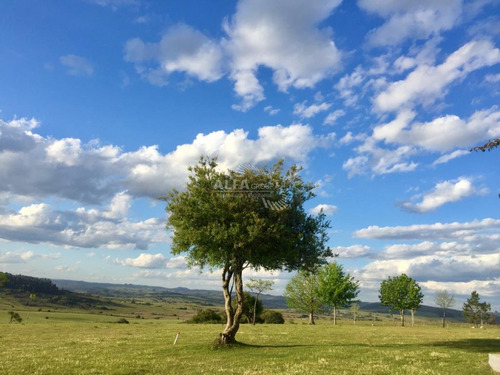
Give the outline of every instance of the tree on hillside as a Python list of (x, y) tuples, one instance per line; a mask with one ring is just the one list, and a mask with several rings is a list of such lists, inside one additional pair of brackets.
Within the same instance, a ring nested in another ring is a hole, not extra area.
[(418, 310), (422, 303), (423, 299), (423, 295), (420, 287), (416, 281), (405, 274), (401, 274), (400, 276), (392, 277), (382, 281), (379, 292), (379, 298), (383, 306), (388, 306), (391, 311), (398, 310), (400, 314), (401, 326), (404, 326), (405, 321), (404, 316), (405, 310)]
[(480, 302), (480, 297), (477, 291), (472, 291), (471, 295), (463, 305), (463, 314), (467, 322), (474, 324), (477, 328), (478, 324), (483, 327), (483, 321), (490, 319), (489, 311), (491, 310), (491, 304), (484, 302)]
[(8, 278), (6, 274), (2, 272), (0, 272), (0, 287), (2, 287), (8, 280)]
[(324, 305), (320, 297), (317, 292), (318, 290), (318, 278), (316, 274), (312, 272), (303, 271), (299, 271), (289, 282), (286, 286), (284, 296), (288, 306), (309, 315), (309, 324), (315, 324), (314, 315), (316, 313), (324, 310)]
[(266, 291), (271, 291), (273, 286), (274, 282), (270, 280), (266, 280), (250, 278), (249, 280), (245, 285), (251, 292), (255, 293), (255, 300), (253, 309), (253, 313), (252, 324), (255, 325), (256, 319), (256, 311), (258, 299), (260, 294)]
[(450, 294), (447, 290), (442, 290), (444, 291), (439, 291), (436, 293), (435, 300), (436, 305), (442, 308), (443, 310), (442, 325), (443, 329), (446, 325), (446, 310), (454, 306), (455, 305), (455, 301), (454, 296)]
[(500, 146), (500, 138), (496, 138), (498, 139), (495, 139), (485, 143), (485, 144), (478, 146), (472, 148), (471, 151), (480, 151), (485, 152), (486, 150), (491, 151), (492, 149), (497, 147)]
[(356, 302), (350, 306), (350, 310), (353, 315), (353, 324), (355, 324), (360, 310), (360, 305)]
[[(221, 344), (234, 343), (243, 311), (243, 270), (247, 268), (270, 270), (281, 270), (312, 269), (332, 253), (325, 245), (328, 239), (326, 232), (330, 225), (323, 214), (315, 216), (307, 214), (303, 207), (304, 203), (314, 197), (314, 185), (303, 181), (300, 175), (300, 168), (293, 166), (284, 171), (284, 161), (279, 161), (269, 169), (248, 168), (241, 172), (220, 170), (215, 159), (202, 158), (197, 165), (189, 168), (190, 176), (185, 190), (171, 192), (168, 196), (160, 198), (167, 201), (168, 222), (167, 227), (173, 233), (172, 254), (187, 253), (188, 265), (202, 268), (221, 269), (223, 297), (225, 301), (226, 327), (216, 341)], [(233, 287), (236, 295), (236, 308), (233, 309), (232, 298)]]
[(349, 307), (352, 304), (359, 293), (359, 282), (354, 280), (354, 278), (344, 272), (342, 265), (333, 262), (320, 268), (318, 272), (318, 293), (323, 303), (333, 308), (333, 321), (336, 326), (337, 309)]

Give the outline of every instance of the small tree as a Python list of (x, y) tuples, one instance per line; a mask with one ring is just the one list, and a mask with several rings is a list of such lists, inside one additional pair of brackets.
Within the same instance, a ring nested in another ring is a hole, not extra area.
[(446, 310), (454, 306), (455, 305), (455, 301), (454, 296), (450, 294), (447, 290), (442, 290), (444, 291), (439, 291), (436, 293), (435, 300), (436, 305), (442, 308), (443, 309), (442, 326), (444, 329), (446, 325)]
[(423, 299), (423, 295), (420, 287), (416, 281), (405, 274), (394, 277), (390, 277), (382, 282), (379, 291), (379, 298), (383, 306), (388, 306), (391, 311), (398, 310), (400, 314), (401, 326), (404, 326), (405, 321), (404, 316), (405, 310), (416, 310), (421, 306)]
[(5, 273), (1, 272), (0, 273), (0, 287), (2, 287), (8, 280), (7, 275)]
[(342, 308), (349, 307), (359, 293), (359, 282), (354, 280), (354, 278), (344, 272), (342, 265), (333, 262), (320, 268), (318, 272), (318, 293), (323, 303), (333, 308), (333, 317), (334, 325), (336, 325), (336, 320), (337, 310)]
[(360, 305), (356, 302), (350, 306), (350, 310), (353, 315), (353, 324), (355, 324), (360, 310)]
[[(162, 199), (167, 201), (166, 209), (169, 213), (167, 227), (173, 234), (171, 249), (173, 254), (187, 253), (188, 265), (202, 268), (220, 269), (226, 318), (226, 326), (215, 341), (221, 345), (235, 342), (243, 310), (243, 270), (249, 268), (271, 270), (284, 270), (311, 269), (324, 262), (331, 252), (326, 246), (329, 223), (323, 213), (313, 216), (307, 214), (303, 206), (305, 202), (314, 197), (314, 185), (302, 180), (299, 167), (293, 166), (284, 172), (284, 161), (279, 161), (270, 168), (258, 169), (248, 168), (241, 172), (220, 170), (215, 159), (201, 159), (198, 164), (189, 168), (190, 174), (185, 191), (174, 191)], [(236, 297), (236, 309), (232, 303), (233, 286)], [(251, 190), (254, 185), (258, 187), (256, 191)]]
[(299, 271), (290, 281), (285, 288), (285, 299), (289, 307), (296, 309), (309, 315), (309, 324), (315, 324), (314, 317), (315, 313), (323, 310), (323, 303), (320, 297), (317, 293), (318, 287), (318, 278), (316, 274), (303, 271)]
[(250, 278), (249, 280), (245, 285), (251, 292), (255, 293), (255, 300), (253, 309), (253, 313), (252, 324), (255, 325), (256, 319), (257, 302), (258, 302), (259, 295), (265, 291), (270, 291), (275, 281)]
[(485, 302), (480, 302), (480, 297), (477, 291), (472, 291), (471, 295), (463, 305), (463, 314), (467, 321), (477, 326), (479, 322), (481, 327), (484, 320), (489, 320), (489, 314), (487, 313), (491, 310), (491, 305)]

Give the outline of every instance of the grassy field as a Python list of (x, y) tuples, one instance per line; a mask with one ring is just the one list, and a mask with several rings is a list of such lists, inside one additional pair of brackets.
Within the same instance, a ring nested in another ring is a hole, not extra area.
[[(455, 326), (445, 329), (434, 326), (399, 327), (385, 323), (352, 325), (346, 322), (336, 327), (327, 322), (313, 326), (301, 324), (242, 326), (237, 337), (242, 344), (228, 349), (214, 349), (210, 344), (223, 327), (219, 325), (197, 325), (183, 324), (176, 320), (130, 319), (130, 324), (116, 324), (117, 317), (94, 314), (31, 312), (23, 324), (8, 324), (8, 314), (2, 311), (0, 317), (0, 374), (219, 374), (419, 374), (493, 374), (487, 363), (489, 352), (500, 352), (500, 328), (474, 329)], [(174, 347), (173, 342), (177, 331), (181, 334), (178, 343)]]

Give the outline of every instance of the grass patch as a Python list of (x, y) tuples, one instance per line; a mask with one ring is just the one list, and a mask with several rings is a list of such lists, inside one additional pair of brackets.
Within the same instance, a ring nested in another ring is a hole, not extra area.
[[(135, 319), (128, 324), (114, 324), (116, 318), (91, 314), (70, 314), (64, 319), (57, 313), (52, 313), (53, 317), (45, 319), (46, 312), (32, 313), (27, 323), (9, 324), (2, 320), (0, 324), (0, 373), (9, 374), (254, 374), (320, 374), (324, 373), (357, 374), (492, 374), (488, 364), (488, 352), (500, 352), (500, 328), (491, 328), (484, 330), (465, 328), (442, 329), (434, 326), (402, 327), (387, 325), (343, 325), (335, 327), (327, 323), (315, 326), (298, 324), (242, 326), (237, 336), (240, 343), (226, 350), (214, 350), (211, 344), (223, 327), (222, 325), (202, 325), (179, 324), (174, 320)], [(177, 345), (172, 345), (178, 331), (180, 335)]]

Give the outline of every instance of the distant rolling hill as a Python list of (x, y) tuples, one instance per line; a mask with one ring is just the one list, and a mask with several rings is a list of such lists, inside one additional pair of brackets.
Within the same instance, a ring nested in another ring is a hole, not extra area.
[[(213, 290), (191, 289), (182, 287), (170, 288), (143, 285), (125, 284), (99, 283), (58, 279), (52, 280), (20, 275), (6, 274), (10, 280), (0, 290), (0, 295), (9, 296), (16, 299), (23, 305), (41, 305), (45, 303), (88, 309), (97, 308), (102, 310), (119, 307), (128, 300), (141, 299), (163, 300), (168, 299), (172, 301), (183, 303), (189, 302), (196, 306), (222, 306), (224, 302), (221, 291)], [(360, 302), (361, 314), (370, 319), (377, 317), (386, 320), (391, 318), (388, 308), (383, 306), (376, 302)], [(265, 294), (259, 297), (266, 309), (288, 309), (284, 297)], [(415, 315), (419, 318), (432, 319), (440, 319), (443, 311), (438, 307), (422, 306)], [(462, 311), (449, 309), (446, 314), (448, 320), (464, 322)], [(36, 293), (36, 299), (30, 301), (30, 294)], [(348, 310), (343, 310), (340, 315), (349, 316)], [(500, 314), (496, 313), (496, 320), (500, 322)], [(397, 318), (398, 311), (392, 313)]]
[[(196, 303), (206, 304), (221, 305), (224, 303), (223, 296), (221, 291), (210, 290), (190, 289), (182, 287), (173, 288), (128, 284), (97, 283), (68, 280), (51, 280), (56, 284), (58, 288), (74, 292), (96, 295), (104, 297), (116, 297), (123, 296), (123, 298), (156, 297), (169, 298), (174, 298)], [(275, 309), (286, 309), (287, 305), (283, 296), (262, 295), (258, 297), (263, 303), (266, 308)]]
[[(123, 298), (155, 297), (173, 298), (196, 303), (212, 305), (221, 305), (224, 303), (221, 291), (210, 290), (192, 289), (181, 287), (173, 288), (128, 284), (97, 283), (68, 280), (52, 280), (61, 289), (105, 297), (115, 297), (123, 296)], [(265, 308), (278, 309), (286, 309), (287, 305), (283, 296), (262, 295), (258, 298), (263, 302)], [(360, 302), (361, 311), (367, 313), (390, 314), (388, 308), (383, 306), (376, 302)], [(442, 315), (442, 311), (439, 307), (424, 306), (418, 310), (416, 316), (434, 319), (440, 319)], [(448, 309), (446, 313), (448, 319), (455, 321), (464, 321), (461, 310)], [(398, 311), (393, 313), (397, 315)]]

